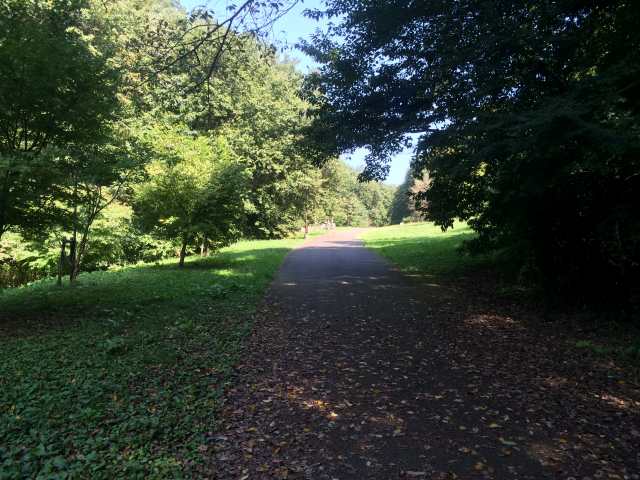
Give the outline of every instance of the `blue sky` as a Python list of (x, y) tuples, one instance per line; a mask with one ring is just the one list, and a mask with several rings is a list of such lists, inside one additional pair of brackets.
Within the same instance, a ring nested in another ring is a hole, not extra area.
[[(272, 39), (279, 45), (286, 48), (286, 52), (289, 57), (298, 60), (298, 68), (302, 73), (306, 73), (315, 67), (314, 62), (300, 51), (294, 48), (295, 44), (302, 38), (308, 39), (316, 30), (326, 28), (326, 22), (317, 22), (304, 16), (302, 12), (306, 9), (322, 8), (322, 0), (304, 0), (299, 2), (287, 14), (277, 21), (273, 28)], [(412, 154), (412, 150), (405, 150), (393, 158), (389, 176), (385, 183), (398, 185), (402, 182), (408, 169)], [(205, 4), (214, 11), (223, 9), (229, 2), (222, 0), (181, 0), (183, 5), (188, 9)], [(344, 155), (343, 158), (348, 164), (360, 170), (364, 164), (364, 158), (367, 152), (362, 148), (349, 155)]]

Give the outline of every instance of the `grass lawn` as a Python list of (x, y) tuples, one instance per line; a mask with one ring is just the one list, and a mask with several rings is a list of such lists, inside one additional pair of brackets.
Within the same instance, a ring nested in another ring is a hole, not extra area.
[(191, 259), (181, 271), (175, 261), (126, 268), (122, 270), (82, 274), (76, 286), (58, 288), (51, 279), (20, 288), (0, 291), (0, 479), (33, 478), (182, 478), (199, 459), (198, 447), (204, 443), (206, 433), (216, 428), (215, 414), (220, 395), (250, 327), (251, 314), (286, 253), (302, 240), (242, 241), (207, 259)]
[(458, 223), (446, 232), (431, 223), (411, 223), (371, 229), (365, 232), (362, 237), (367, 247), (372, 249), (388, 259), (406, 272), (428, 276), (443, 276), (460, 275), (477, 268), (489, 265), (491, 260), (485, 256), (472, 256), (460, 253), (459, 250), (465, 240), (471, 239), (475, 233), (463, 223)]

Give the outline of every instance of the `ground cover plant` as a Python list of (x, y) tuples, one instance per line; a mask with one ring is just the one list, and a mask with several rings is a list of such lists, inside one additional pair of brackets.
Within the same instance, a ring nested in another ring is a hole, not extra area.
[(137, 266), (115, 271), (82, 274), (76, 286), (59, 288), (50, 279), (0, 293), (1, 320), (0, 417), (0, 478), (180, 478), (199, 460), (199, 448), (216, 424), (215, 409), (245, 336), (250, 328), (250, 315), (287, 251), (301, 241), (299, 239), (267, 241), (244, 241), (227, 248), (212, 257), (188, 261), (185, 269), (178, 269), (175, 261)]

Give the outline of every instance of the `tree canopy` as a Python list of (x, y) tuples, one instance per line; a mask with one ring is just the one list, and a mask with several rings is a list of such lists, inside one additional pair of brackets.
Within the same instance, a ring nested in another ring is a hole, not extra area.
[(321, 113), (318, 125), (330, 131), (325, 136), (335, 138), (337, 151), (365, 146), (372, 150), (363, 175), (372, 179), (386, 176), (389, 156), (403, 146), (409, 133), (421, 133), (413, 166), (415, 172), (428, 171), (432, 183), (421, 193), (427, 217), (447, 229), (456, 218), (467, 220), (479, 234), (472, 246), (475, 250), (502, 249), (528, 265), (528, 270), (552, 292), (614, 302), (626, 297), (638, 271), (640, 224), (634, 209), (640, 179), (639, 146), (640, 4), (624, 0), (604, 2), (566, 1), (451, 2), (442, 0), (372, 2), (345, 0), (327, 0), (327, 9), (309, 14), (337, 19), (327, 35), (319, 34), (303, 47), (323, 65), (315, 79)]
[(75, 145), (79, 150), (88, 145), (96, 145), (107, 141), (109, 123), (115, 119), (119, 106), (115, 96), (120, 74), (110, 64), (108, 53), (97, 49), (93, 37), (86, 32), (83, 12), (87, 2), (79, 0), (49, 2), (10, 0), (0, 6), (0, 129), (0, 236), (10, 228), (36, 228), (54, 213), (56, 190), (54, 180), (64, 161), (62, 150)]
[(147, 165), (148, 179), (135, 186), (134, 210), (143, 229), (168, 239), (179, 239), (181, 243), (180, 266), (184, 264), (187, 246), (198, 237), (212, 239), (219, 245), (225, 245), (237, 238), (241, 227), (243, 197), (237, 192), (243, 192), (245, 179), (241, 168), (224, 140), (204, 137), (191, 137), (176, 129), (169, 130), (162, 128), (151, 133), (158, 152), (158, 158)]

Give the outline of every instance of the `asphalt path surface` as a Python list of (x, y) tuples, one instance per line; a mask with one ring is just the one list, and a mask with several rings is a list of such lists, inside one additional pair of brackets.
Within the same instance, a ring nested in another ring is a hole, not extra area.
[[(222, 479), (303, 478), (309, 479), (482, 478), (517, 479), (568, 478), (576, 471), (598, 476), (600, 458), (610, 459), (616, 447), (596, 454), (590, 465), (564, 446), (578, 441), (562, 418), (565, 413), (544, 413), (531, 403), (547, 397), (551, 403), (564, 401), (544, 392), (538, 397), (538, 384), (522, 384), (498, 379), (501, 359), (490, 370), (477, 365), (470, 348), (460, 348), (454, 333), (447, 326), (447, 316), (456, 293), (436, 284), (416, 283), (363, 245), (356, 228), (313, 239), (287, 256), (267, 295), (243, 363), (238, 368), (236, 382), (227, 395), (221, 427), (209, 440), (211, 476)], [(504, 358), (514, 359), (515, 371), (527, 358), (518, 358), (518, 351), (504, 352)], [(634, 473), (620, 465), (617, 471), (621, 477)], [(472, 335), (466, 345), (475, 343)]]

